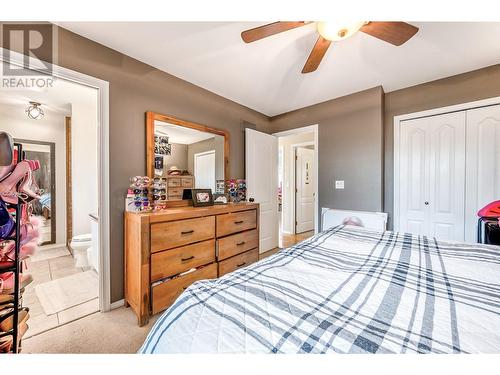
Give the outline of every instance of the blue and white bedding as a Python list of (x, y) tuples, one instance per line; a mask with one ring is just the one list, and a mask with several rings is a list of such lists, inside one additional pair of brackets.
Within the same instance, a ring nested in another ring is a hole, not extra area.
[(349, 226), (337, 226), (250, 266), (214, 280), (199, 281), (190, 286), (156, 322), (139, 353), (452, 353), (500, 353), (500, 247), (441, 242), (428, 237), (392, 232), (381, 233)]

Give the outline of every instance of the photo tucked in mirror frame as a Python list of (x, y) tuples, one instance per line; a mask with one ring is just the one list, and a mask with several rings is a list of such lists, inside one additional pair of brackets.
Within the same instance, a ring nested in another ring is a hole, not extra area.
[(225, 181), (228, 176), (229, 164), (229, 135), (226, 131), (152, 112), (147, 112), (146, 117), (147, 155), (147, 171), (150, 178), (161, 178), (164, 185), (158, 187), (157, 194), (153, 194), (153, 207), (160, 209), (174, 205), (179, 206), (191, 204), (196, 199), (191, 194), (191, 189), (209, 189), (211, 195), (226, 193)]

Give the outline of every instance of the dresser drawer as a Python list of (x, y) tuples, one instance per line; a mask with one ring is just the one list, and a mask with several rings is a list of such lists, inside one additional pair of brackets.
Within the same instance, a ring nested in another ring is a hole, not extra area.
[(151, 280), (152, 282), (187, 271), (187, 270), (211, 263), (215, 261), (215, 239), (205, 241), (155, 253), (151, 257)]
[(256, 210), (250, 210), (248, 211), (236, 212), (217, 216), (217, 237), (220, 237), (250, 229), (256, 228), (257, 223)]
[(151, 227), (151, 252), (156, 252), (184, 245), (214, 238), (215, 234), (215, 217), (212, 216), (198, 218), (152, 224)]
[(181, 179), (179, 178), (168, 178), (168, 181), (167, 186), (170, 187), (177, 187), (181, 186)]
[(198, 280), (216, 278), (217, 276), (217, 263), (213, 263), (209, 265), (183, 276), (181, 276), (152, 287), (152, 313), (155, 314), (169, 307), (182, 292), (194, 282)]
[(257, 261), (259, 257), (259, 253), (258, 249), (253, 249), (241, 254), (232, 257), (219, 262), (218, 265), (218, 275), (219, 277), (223, 275), (247, 266)]
[(193, 178), (181, 178), (181, 186), (187, 188), (192, 188), (193, 186)]
[(218, 242), (218, 260), (222, 260), (252, 249), (257, 248), (259, 244), (258, 233), (256, 229), (254, 229), (225, 237), (217, 240)]

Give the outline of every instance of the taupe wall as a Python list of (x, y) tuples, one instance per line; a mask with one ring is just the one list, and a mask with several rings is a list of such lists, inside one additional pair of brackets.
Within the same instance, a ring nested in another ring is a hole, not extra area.
[(173, 166), (175, 166), (181, 170), (188, 170), (188, 145), (184, 144), (171, 143), (171, 155), (164, 155), (163, 158), (164, 163), (163, 168), (163, 175), (167, 176), (168, 169)]
[(486, 68), (446, 78), (388, 93), (385, 96), (385, 118), (384, 122), (385, 144), (385, 178), (384, 191), (385, 199), (384, 211), (389, 213), (389, 227), (392, 228), (393, 205), (393, 169), (394, 131), (393, 126), (394, 116), (463, 103), (492, 97), (500, 96), (500, 65), (495, 65)]
[[(319, 174), (318, 178), (319, 190), (319, 207), (380, 211), (383, 206), (383, 102), (384, 94), (381, 86), (301, 109), (271, 118), (271, 132), (276, 132), (314, 124), (318, 124), (319, 132)], [(334, 190), (334, 180), (345, 180), (345, 190)]]
[(154, 111), (217, 128), (229, 130), (230, 136), (230, 173), (232, 178), (244, 178), (244, 137), (243, 128), (248, 123), (256, 125), (257, 130), (267, 131), (269, 122), (266, 116), (131, 58), (63, 29), (59, 29), (59, 65), (77, 71), (97, 77), (110, 82), (110, 212), (111, 264), (111, 300), (116, 301), (123, 298), (123, 222), (124, 200), (130, 176), (145, 174), (145, 111)]

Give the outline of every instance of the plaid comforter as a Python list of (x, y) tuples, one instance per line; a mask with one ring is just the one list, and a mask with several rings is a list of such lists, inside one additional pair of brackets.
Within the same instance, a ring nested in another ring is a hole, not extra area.
[(250, 266), (214, 280), (199, 281), (190, 286), (156, 322), (139, 352), (144, 353), (468, 353), (500, 353), (500, 247), (441, 242), (429, 237), (393, 232), (380, 233), (354, 227), (337, 226)]

